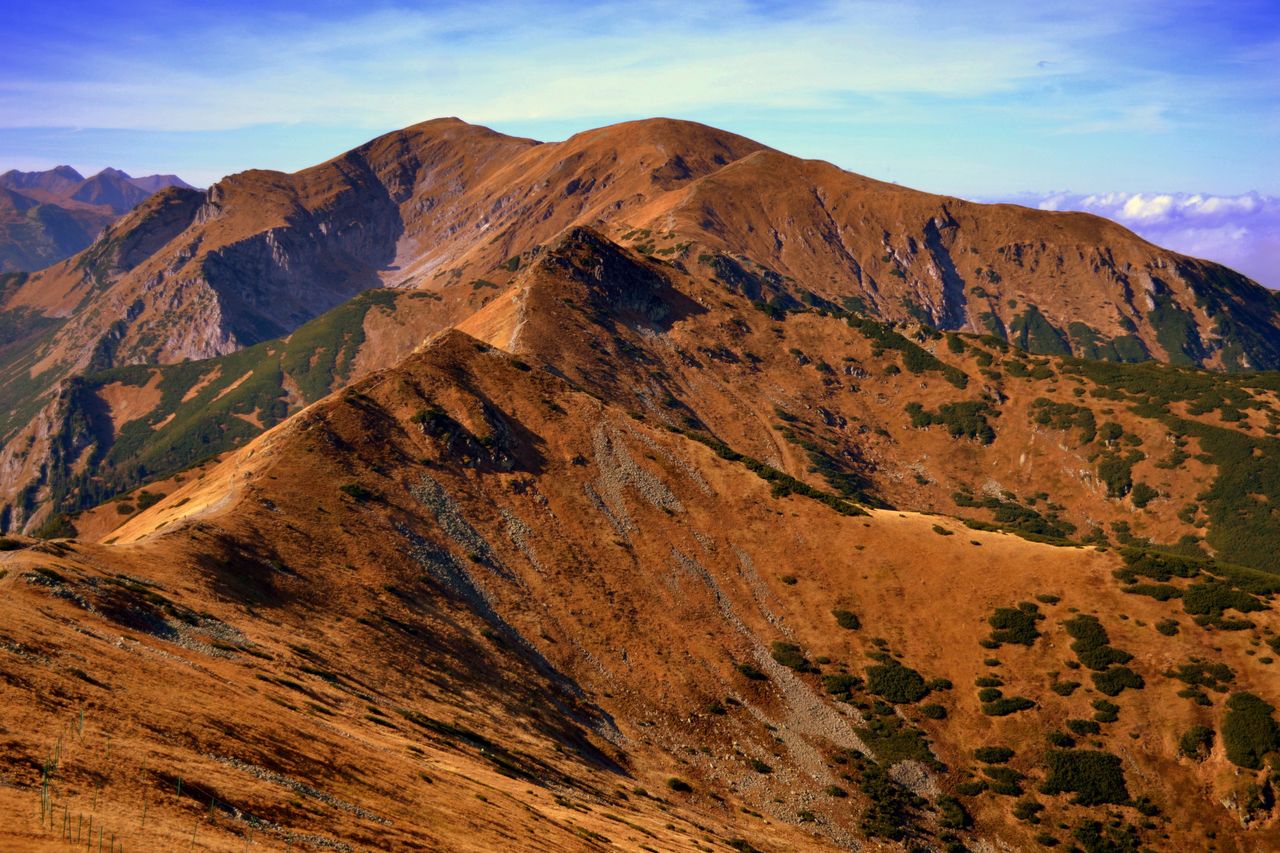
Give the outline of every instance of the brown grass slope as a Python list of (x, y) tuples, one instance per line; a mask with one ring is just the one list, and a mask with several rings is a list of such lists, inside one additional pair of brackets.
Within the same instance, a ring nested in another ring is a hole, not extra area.
[[(956, 456), (957, 479), (1018, 467), (1003, 431), (988, 446), (903, 425), (893, 386), (943, 398), (938, 369), (878, 380), (903, 351), (871, 352), (866, 336), (838, 318), (805, 312), (775, 323), (743, 297), (616, 248), (595, 232), (575, 230), (531, 257), (514, 287), (467, 323), (509, 351), (450, 330), (395, 367), (375, 373), (283, 422), (110, 532), (112, 545), (56, 541), (0, 552), (5, 612), (0, 667), (13, 699), (2, 706), (5, 839), (15, 849), (54, 849), (87, 820), (133, 849), (192, 843), (219, 849), (285, 845), (391, 849), (749, 849), (946, 847), (1030, 849), (1040, 834), (1091, 848), (1094, 833), (1130, 833), (1149, 849), (1267, 850), (1278, 843), (1269, 769), (1247, 770), (1224, 751), (1225, 692), (1280, 695), (1270, 650), (1276, 618), (1252, 574), (1204, 563), (1238, 587), (1214, 618), (1192, 620), (1191, 587), (1213, 580), (1171, 578), (1184, 600), (1132, 594), (1118, 552), (1055, 546), (918, 513), (858, 508), (784, 431), (801, 429), (769, 405), (842, 435), (850, 455), (824, 450), (867, 480), (858, 499), (899, 501), (912, 487), (885, 474), (920, 452)], [(1080, 667), (1066, 623), (1092, 613), (1129, 662)], [(1043, 618), (997, 646), (991, 617), (1020, 604)], [(1199, 723), (1220, 732), (1202, 755), (1181, 757), (1177, 738)], [(1223, 665), (1198, 692), (1170, 673), (1197, 660)], [(1014, 751), (1006, 766), (983, 764), (974, 750), (998, 745)], [(1076, 749), (1063, 758), (1045, 735), (1075, 730)], [(1036, 468), (1053, 472), (1067, 450), (1047, 450)], [(1119, 665), (1142, 679), (1112, 694)], [(981, 350), (1006, 371), (1014, 359), (988, 343)], [(1100, 762), (1064, 778), (1055, 761)], [(1073, 386), (1064, 362), (1050, 361), (1056, 385)], [(1022, 379), (989, 390), (1019, 400)], [(834, 610), (857, 615), (857, 629), (839, 626)], [(1027, 706), (1006, 714), (999, 700), (1017, 697)]]

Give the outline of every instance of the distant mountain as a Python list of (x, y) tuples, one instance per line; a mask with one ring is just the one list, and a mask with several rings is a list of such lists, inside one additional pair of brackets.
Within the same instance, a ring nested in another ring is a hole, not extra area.
[(64, 165), (49, 170), (29, 172), (11, 170), (0, 175), (0, 258), (0, 272), (33, 271), (57, 262), (87, 247), (106, 225), (156, 192), (169, 187), (193, 188), (175, 175), (153, 175), (135, 178), (120, 170), (108, 168), (87, 179), (72, 167)]
[(170, 187), (178, 187), (188, 189), (196, 189), (175, 175), (169, 174), (162, 175), (157, 174), (135, 178), (130, 178), (131, 183), (147, 192), (152, 193)]

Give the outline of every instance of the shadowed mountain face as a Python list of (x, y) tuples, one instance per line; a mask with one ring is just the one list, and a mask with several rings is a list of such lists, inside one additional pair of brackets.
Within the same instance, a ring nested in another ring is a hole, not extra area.
[(175, 175), (157, 175), (135, 178), (122, 171), (109, 168), (87, 179), (69, 166), (60, 166), (50, 170), (38, 172), (8, 171), (0, 175), (0, 273), (31, 271), (48, 266), (88, 247), (107, 224), (157, 191), (170, 187), (192, 188)]
[(202, 192), (173, 187), (151, 196), (78, 256), (41, 273), (0, 280), (0, 394), (6, 402), (0, 477), (0, 669), (15, 698), (0, 704), (0, 810), (31, 816), (0, 828), (7, 848), (51, 849), (84, 816), (134, 849), (261, 844), (339, 849), (971, 849), (1275, 849), (1280, 843), (1276, 782), (1280, 567), (1280, 373), (1238, 370), (1271, 359), (1273, 296), (1227, 270), (1163, 251), (1100, 219), (962, 202), (885, 185), (689, 122), (637, 121), (543, 145), (444, 119), (399, 131), (297, 175), (248, 171)]

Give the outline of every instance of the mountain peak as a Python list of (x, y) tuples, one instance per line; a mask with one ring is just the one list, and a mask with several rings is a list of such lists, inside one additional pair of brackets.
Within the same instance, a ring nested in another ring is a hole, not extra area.
[(106, 167), (101, 170), (93, 177), (116, 178), (128, 181), (133, 179), (128, 173), (113, 167)]

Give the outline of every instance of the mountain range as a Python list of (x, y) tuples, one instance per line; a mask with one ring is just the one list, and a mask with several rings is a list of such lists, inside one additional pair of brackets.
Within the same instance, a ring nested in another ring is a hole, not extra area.
[(1230, 269), (1164, 250), (1099, 217), (966, 202), (875, 181), (698, 124), (661, 119), (619, 124), (546, 144), (444, 118), (397, 131), (298, 174), (246, 171), (204, 190), (165, 188), (112, 224), (84, 251), (37, 273), (6, 276), (0, 289), (0, 526), (0, 674), (15, 698), (1, 706), (0, 808), (28, 816), (0, 833), (15, 849), (51, 849), (95, 831), (136, 849), (184, 846), (351, 849), (946, 850), (1264, 850), (1280, 844), (1275, 788), (1280, 515), (1280, 342), (1274, 294)]
[(157, 191), (170, 187), (193, 188), (175, 175), (153, 175), (135, 178), (120, 170), (107, 168), (87, 179), (70, 166), (63, 165), (44, 171), (27, 172), (12, 170), (0, 174), (0, 264), (0, 273), (37, 270), (75, 254), (90, 245), (105, 226)]

